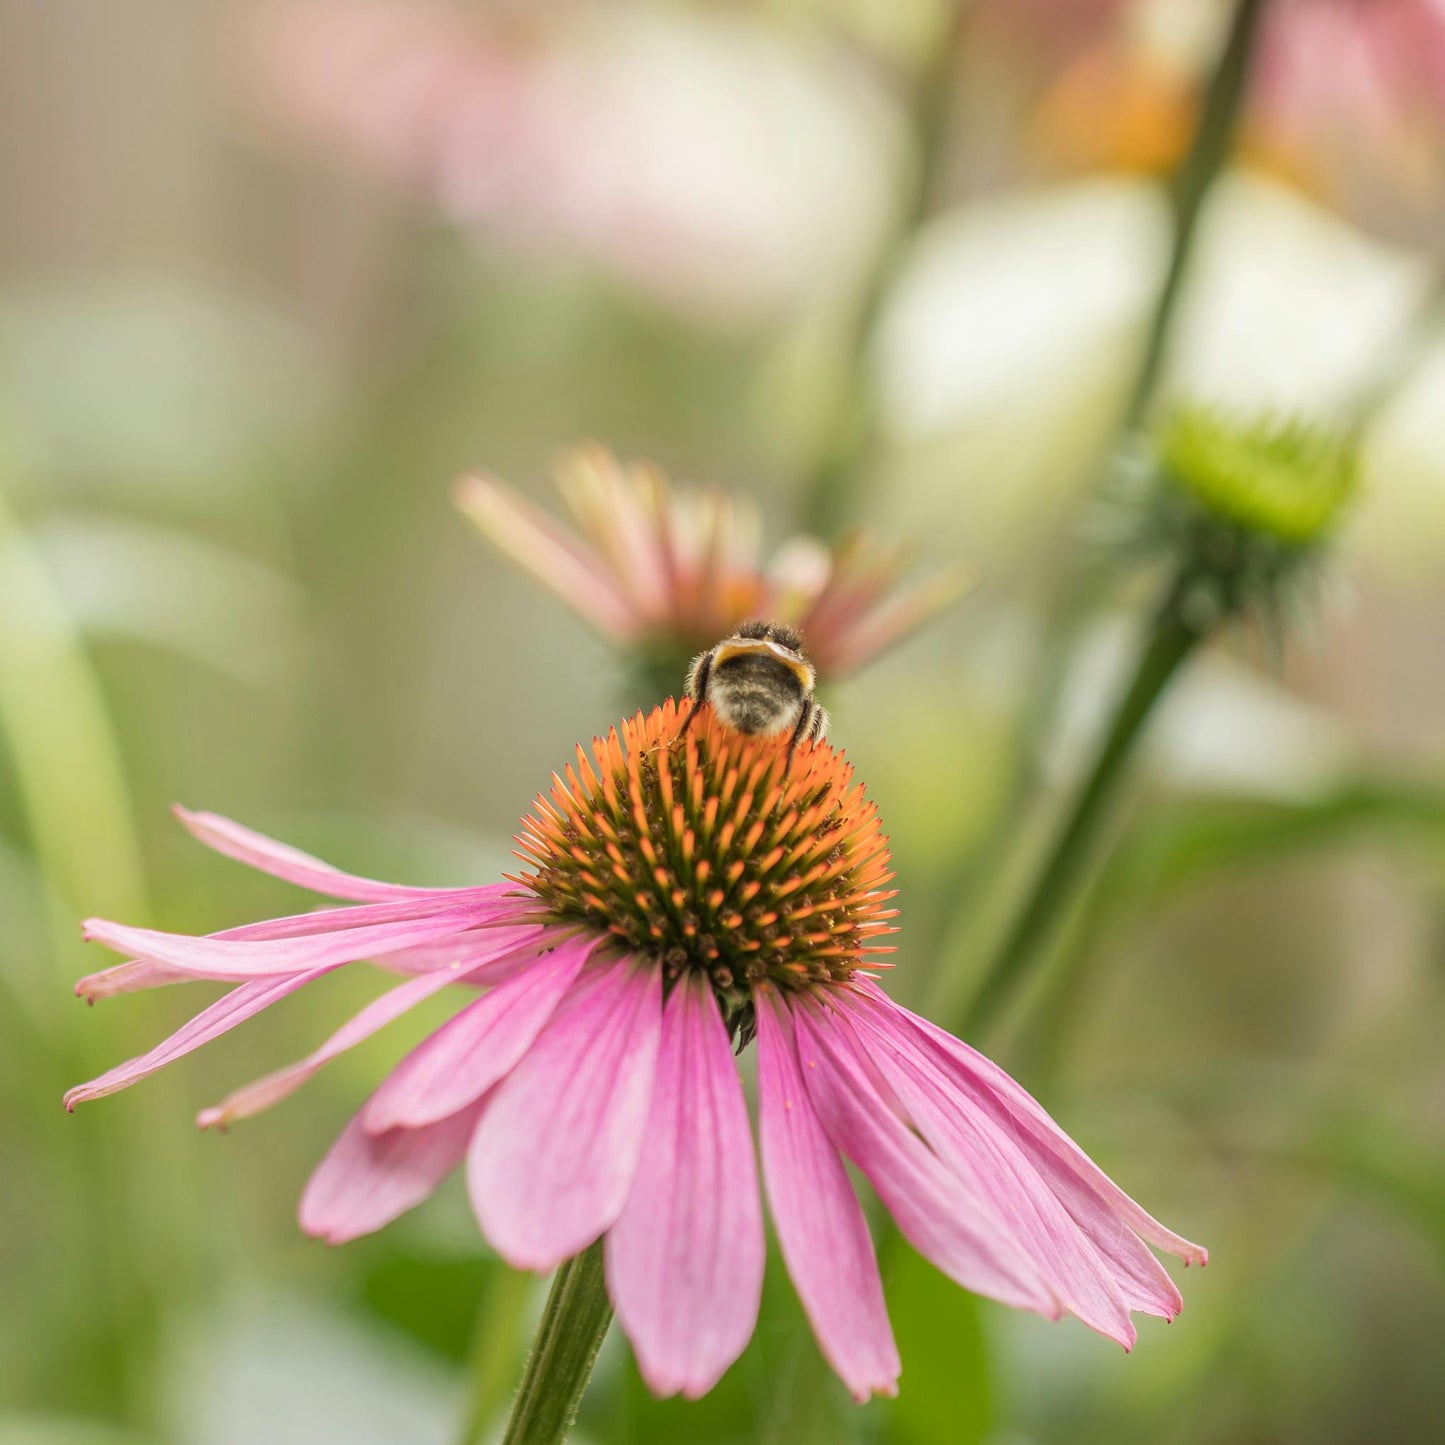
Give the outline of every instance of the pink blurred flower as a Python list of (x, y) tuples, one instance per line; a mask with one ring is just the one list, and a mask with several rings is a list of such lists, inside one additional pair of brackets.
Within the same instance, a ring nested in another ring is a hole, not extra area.
[(450, 218), (522, 247), (586, 256), (704, 319), (723, 320), (770, 311), (831, 277), (848, 276), (870, 247), (887, 194), (886, 133), (870, 95), (836, 65), (746, 18), (635, 4), (479, 7), (469, 12), (431, 0), (272, 0), (246, 23), (243, 78), (255, 109), (284, 132), (415, 188)]
[(406, 976), (303, 1060), (233, 1094), (199, 1121), (222, 1125), (265, 1109), (426, 996), (451, 989), (465, 1002), (384, 1079), (313, 1174), (299, 1206), (302, 1228), (335, 1244), (375, 1230), (424, 1199), (462, 1162), (482, 1233), (513, 1267), (547, 1271), (604, 1236), (607, 1287), (647, 1383), (658, 1394), (704, 1394), (745, 1347), (756, 1321), (766, 1249), (749, 1114), (731, 1047), (757, 1037), (762, 1178), (783, 1255), (824, 1354), (856, 1398), (895, 1390), (899, 1367), (871, 1238), (843, 1161), (866, 1176), (910, 1243), (962, 1286), (1054, 1319), (1068, 1312), (1127, 1348), (1134, 1342), (1133, 1310), (1173, 1318), (1181, 1297), (1146, 1243), (1203, 1264), (1206, 1252), (1162, 1227), (1107, 1179), (1013, 1080), (972, 1049), (892, 1002), (875, 981), (892, 919), (888, 843), (849, 765), (826, 744), (805, 744), (791, 759), (783, 741), (738, 735), (706, 712), (684, 733), (689, 713), (671, 702), (583, 749), (524, 824), (518, 845), (531, 870), (499, 885), (446, 889), (403, 887), (352, 876), (214, 815), (179, 813), (194, 835), (228, 856), (353, 905), (193, 938), (90, 920), (86, 935), (132, 957), (78, 986), (89, 997), (195, 978), (236, 986), (158, 1047), (68, 1094), (68, 1106), (125, 1088), (332, 970), (368, 958)]
[(904, 550), (854, 535), (832, 548), (812, 536), (793, 537), (764, 561), (757, 512), (749, 503), (721, 489), (674, 486), (650, 463), (621, 464), (604, 447), (585, 446), (564, 455), (557, 468), (558, 483), (578, 530), (570, 531), (494, 477), (465, 478), (458, 488), (458, 505), (491, 542), (618, 647), (685, 658), (732, 632), (743, 618), (766, 617), (801, 628), (820, 678), (831, 680), (852, 672), (956, 600), (968, 585), (965, 570), (951, 567), (904, 588), (897, 585), (905, 560)]
[[(1445, 0), (1270, 0), (1261, 17), (1257, 56), (1239, 132), (1239, 158), (1320, 194), (1354, 216), (1377, 227), (1440, 241), (1441, 198), (1445, 195)], [(1052, 157), (1072, 165), (1153, 169), (1175, 165), (1192, 135), (1199, 80), (1218, 38), (1213, 27), (1196, 23), (1202, 12), (1121, 3), (1095, 11), (1093, 37), (1067, 67), (1039, 108), (1033, 139)], [(1139, 23), (1124, 26), (1110, 9), (1130, 12)]]
[(1445, 0), (1275, 0), (1264, 30), (1256, 94), (1255, 125), (1271, 143), (1297, 159), (1303, 171), (1317, 175), (1325, 193), (1336, 195), (1348, 209), (1390, 222), (1404, 209), (1426, 218), (1437, 242), (1445, 239), (1440, 222), (1445, 209)]

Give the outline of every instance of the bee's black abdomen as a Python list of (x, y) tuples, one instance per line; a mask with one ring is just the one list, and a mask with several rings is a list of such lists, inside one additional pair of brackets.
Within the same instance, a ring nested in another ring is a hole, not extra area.
[[(795, 672), (779, 659), (763, 654), (749, 653), (730, 657), (715, 666), (711, 694), (715, 704), (722, 702), (730, 725), (745, 733), (774, 733), (796, 716), (804, 700), (804, 690)], [(719, 684), (724, 690), (725, 698), (718, 698)]]

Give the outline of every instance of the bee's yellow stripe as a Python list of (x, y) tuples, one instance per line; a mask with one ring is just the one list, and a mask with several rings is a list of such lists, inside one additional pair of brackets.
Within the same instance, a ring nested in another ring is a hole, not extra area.
[(718, 645), (714, 652), (713, 660), (715, 667), (732, 657), (744, 655), (770, 655), (785, 665), (797, 678), (806, 693), (812, 691), (815, 680), (814, 668), (809, 663), (790, 650), (768, 639), (741, 639), (736, 638), (726, 640)]

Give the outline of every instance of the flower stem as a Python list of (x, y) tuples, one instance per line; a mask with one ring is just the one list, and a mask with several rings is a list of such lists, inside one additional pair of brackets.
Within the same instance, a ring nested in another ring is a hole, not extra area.
[(877, 409), (868, 375), (868, 349), (881, 313), (917, 233), (935, 206), (947, 132), (960, 36), (970, 5), (967, 0), (950, 0), (932, 45), (920, 65), (911, 91), (910, 120), (915, 152), (913, 171), (850, 316), (843, 348), (843, 371), (835, 386), (821, 451), (803, 488), (805, 524), (819, 536), (837, 536), (853, 520), (860, 477), (873, 445)]
[(1174, 178), (1172, 192), (1175, 227), (1165, 280), (1150, 320), (1145, 346), (1124, 415), (1123, 430), (1127, 433), (1142, 424), (1157, 391), (1185, 279), (1194, 253), (1199, 221), (1207, 198), (1226, 163), (1248, 81), (1260, 20), (1267, 0), (1237, 0), (1226, 41), (1205, 93), (1202, 111), (1188, 152)]
[(1074, 886), (1144, 726), (1174, 675), (1204, 635), (1186, 620), (1180, 603), (1186, 586), (1182, 575), (1159, 608), (1132, 675), (1091, 767), (1014, 920), (965, 1011), (958, 1031), (967, 1037), (988, 1027), (1038, 956)]
[(504, 1437), (504, 1445), (553, 1445), (564, 1440), (574, 1420), (601, 1345), (614, 1315), (605, 1285), (602, 1241), (598, 1241), (557, 1269)]

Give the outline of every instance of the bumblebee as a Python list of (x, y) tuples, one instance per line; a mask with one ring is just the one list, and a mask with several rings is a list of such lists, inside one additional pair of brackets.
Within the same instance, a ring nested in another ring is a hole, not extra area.
[(825, 709), (814, 700), (815, 670), (804, 651), (803, 638), (795, 628), (776, 623), (753, 621), (740, 625), (735, 633), (693, 659), (686, 674), (685, 691), (695, 704), (683, 732), (706, 703), (711, 705), (717, 718), (727, 726), (747, 734), (770, 736), (789, 733), (789, 754), (804, 739), (821, 741), (826, 735), (830, 719)]

